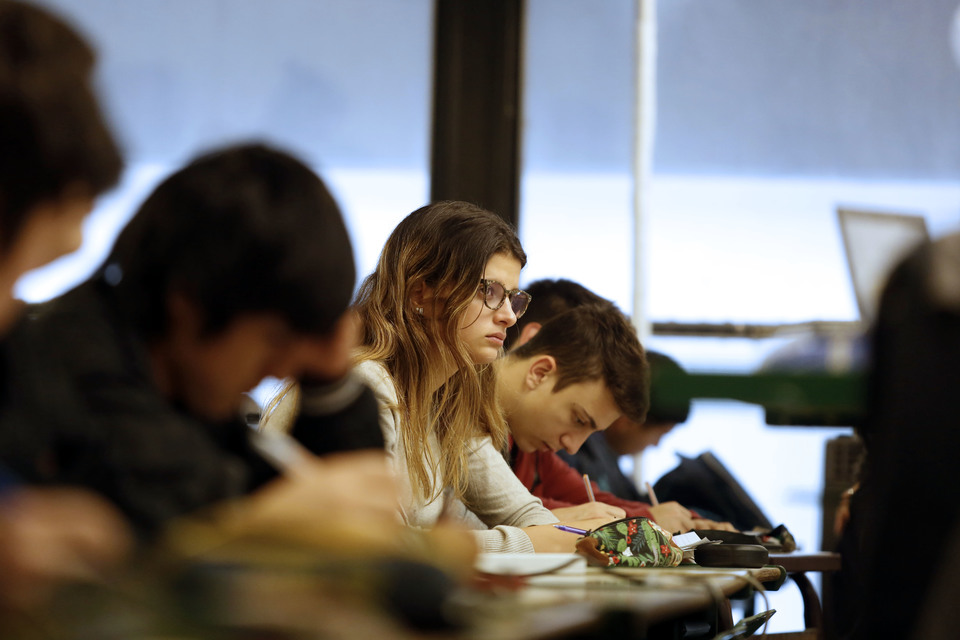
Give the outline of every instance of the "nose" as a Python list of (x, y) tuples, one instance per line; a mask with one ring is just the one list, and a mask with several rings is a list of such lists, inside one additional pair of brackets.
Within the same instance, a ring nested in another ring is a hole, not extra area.
[(512, 306), (508, 298), (495, 313), (495, 321), (502, 324), (506, 327), (510, 327), (516, 324), (517, 320), (517, 317), (513, 310)]
[(589, 437), (590, 433), (566, 433), (560, 436), (560, 444), (568, 454), (576, 454), (588, 437)]

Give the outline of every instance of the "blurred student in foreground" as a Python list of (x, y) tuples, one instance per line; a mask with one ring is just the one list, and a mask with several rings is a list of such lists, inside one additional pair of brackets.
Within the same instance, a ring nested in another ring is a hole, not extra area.
[[(243, 508), (227, 510), (233, 531), (251, 525), (270, 532), (307, 532), (313, 525), (350, 521), (369, 531), (390, 530), (397, 498), (382, 448), (373, 393), (359, 385), (343, 387), (355, 334), (347, 309), (355, 279), (352, 248), (340, 211), (319, 176), (288, 153), (257, 144), (228, 147), (202, 156), (161, 182), (121, 232), (108, 258), (89, 280), (60, 297), (35, 307), (11, 335), (7, 362), (21, 374), (3, 404), (0, 460), (29, 482), (79, 484), (104, 495), (120, 508), (146, 539), (175, 519), (241, 496)], [(307, 447), (322, 452), (354, 450), (320, 459), (306, 452), (280, 458), (293, 471), (279, 480), (276, 460), (264, 455), (239, 413), (244, 394), (267, 376), (302, 380), (313, 388), (348, 391), (346, 400), (326, 412)], [(342, 410), (349, 418), (329, 420)]]
[[(105, 124), (90, 84), (95, 54), (75, 30), (59, 18), (36, 6), (5, 0), (0, 2), (0, 335), (5, 335), (23, 308), (13, 297), (13, 287), (21, 275), (78, 248), (82, 237), (81, 225), (97, 196), (114, 185), (122, 168), (119, 151)], [(96, 578), (123, 559), (130, 545), (125, 521), (107, 502), (85, 491), (59, 487), (26, 487), (16, 475), (0, 467), (0, 609), (33, 607), (43, 602), (61, 581)], [(0, 367), (0, 398), (10, 395), (10, 381), (21, 373), (16, 368)]]

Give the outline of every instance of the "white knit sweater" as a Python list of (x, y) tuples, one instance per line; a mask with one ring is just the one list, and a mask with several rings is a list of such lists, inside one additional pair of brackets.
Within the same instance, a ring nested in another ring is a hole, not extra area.
[[(557, 518), (523, 486), (487, 436), (469, 441), (468, 478), (465, 500), (475, 514), (489, 529), (473, 532), (482, 552), (534, 552), (532, 542), (520, 527), (557, 523)], [(390, 375), (380, 362), (366, 361), (357, 366), (355, 373), (375, 392), (379, 405), (379, 420), (385, 442), (385, 448), (392, 461), (401, 491), (401, 514), (404, 522), (410, 526), (428, 528), (435, 524), (443, 509), (442, 498), (438, 497), (426, 502), (414, 498), (399, 431), (398, 416), (389, 408), (397, 404), (396, 390)], [(431, 434), (428, 443), (433, 460), (439, 460), (439, 443), (435, 434)], [(434, 476), (440, 471), (434, 467), (431, 471)]]

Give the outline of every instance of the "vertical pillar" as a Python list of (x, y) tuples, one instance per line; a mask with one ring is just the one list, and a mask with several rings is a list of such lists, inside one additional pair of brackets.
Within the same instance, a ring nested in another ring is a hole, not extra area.
[(431, 167), (431, 200), (453, 199), (470, 201), (497, 213), (516, 226), (519, 216), (519, 120), (521, 112), (520, 70), (523, 0), (437, 0), (435, 18), (433, 129)]
[(635, 36), (636, 62), (634, 138), (633, 156), (634, 184), (634, 276), (632, 319), (642, 340), (646, 340), (652, 333), (647, 306), (647, 258), (646, 217), (649, 209), (656, 115), (656, 57), (657, 53), (656, 0), (636, 0), (637, 22)]
[[(636, 66), (633, 164), (634, 174), (634, 265), (632, 321), (636, 327), (641, 340), (645, 345), (652, 332), (647, 305), (647, 255), (646, 218), (649, 209), (655, 126), (657, 33), (656, 26), (656, 0), (636, 0), (637, 23), (635, 34)], [(638, 486), (643, 486), (643, 476), (642, 453), (635, 456), (632, 478)]]

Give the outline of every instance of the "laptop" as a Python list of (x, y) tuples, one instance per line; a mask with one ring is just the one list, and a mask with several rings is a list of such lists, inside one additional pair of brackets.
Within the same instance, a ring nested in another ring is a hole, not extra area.
[(860, 320), (865, 325), (870, 324), (876, 319), (882, 291), (893, 268), (913, 249), (930, 238), (925, 218), (921, 215), (881, 212), (839, 207), (837, 213), (849, 272), (859, 310)]

